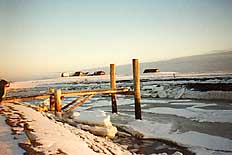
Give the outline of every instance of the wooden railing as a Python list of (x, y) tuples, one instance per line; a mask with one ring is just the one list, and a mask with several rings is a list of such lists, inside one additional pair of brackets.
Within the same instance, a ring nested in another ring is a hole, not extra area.
[[(61, 92), (61, 89), (56, 90), (52, 88), (49, 89), (49, 93), (42, 94), (38, 95), (22, 97), (11, 97), (5, 98), (4, 102), (22, 101), (49, 98), (50, 100), (50, 110), (55, 111), (55, 113), (59, 114), (63, 114), (71, 112), (73, 110), (83, 104), (95, 95), (100, 94), (111, 94), (112, 108), (112, 113), (116, 113), (118, 112), (117, 107), (117, 103), (116, 94), (133, 95), (134, 95), (135, 105), (135, 118), (138, 119), (142, 119), (141, 112), (141, 105), (140, 84), (140, 72), (139, 66), (138, 59), (133, 59), (133, 71), (134, 87), (134, 91), (131, 91), (127, 88), (123, 88), (117, 89), (116, 86), (116, 78), (115, 65), (113, 64), (110, 65), (110, 79), (111, 89), (93, 90), (86, 90), (74, 92)], [(78, 96), (76, 99), (62, 107), (62, 99), (67, 96)]]

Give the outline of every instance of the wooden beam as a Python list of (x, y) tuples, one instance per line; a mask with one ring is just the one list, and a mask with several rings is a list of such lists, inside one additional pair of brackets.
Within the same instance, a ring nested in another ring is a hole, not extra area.
[(62, 107), (62, 111), (63, 110), (67, 108), (71, 105), (72, 105), (83, 98), (85, 96), (83, 95), (78, 98), (69, 103)]
[(105, 94), (120, 93), (124, 93), (129, 91), (129, 89), (127, 88), (122, 88), (120, 89), (108, 89), (98, 90), (100, 89), (94, 90), (87, 90), (76, 92), (64, 92), (63, 91), (62, 96), (77, 96), (84, 95), (99, 94)]
[(46, 93), (48, 94), (42, 94), (30, 96), (24, 97), (9, 97), (5, 98), (4, 102), (11, 102), (16, 101), (29, 100), (33, 100), (40, 99), (49, 98), (50, 97), (50, 93)]
[[(115, 68), (115, 64), (110, 64), (110, 79), (111, 87), (112, 89), (116, 89), (116, 78), (115, 77), (116, 73)], [(118, 112), (117, 107), (116, 94), (114, 93), (111, 94), (112, 108), (112, 113), (117, 113)]]
[(69, 113), (70, 112), (81, 105), (88, 100), (94, 96), (96, 94), (92, 94), (90, 95), (84, 99), (83, 100), (72, 107), (64, 112), (65, 113)]
[(133, 62), (133, 72), (134, 88), (134, 92), (135, 108), (135, 117), (136, 119), (140, 119), (140, 120), (142, 119), (141, 112), (141, 102), (140, 87), (140, 69), (138, 59), (134, 59), (132, 60)]
[[(121, 94), (125, 94), (123, 93), (127, 94), (129, 93), (129, 89), (127, 88), (122, 88), (118, 89), (108, 89), (98, 90), (100, 89), (94, 90), (87, 90), (76, 92), (64, 92), (63, 91), (62, 96), (79, 96), (83, 95), (98, 94), (110, 94), (114, 93)], [(2, 102), (2, 103), (7, 102), (21, 101), (34, 100), (48, 98), (50, 98), (51, 95), (55, 95), (52, 93), (44, 93), (46, 94), (41, 94), (37, 95), (22, 97), (6, 97)]]

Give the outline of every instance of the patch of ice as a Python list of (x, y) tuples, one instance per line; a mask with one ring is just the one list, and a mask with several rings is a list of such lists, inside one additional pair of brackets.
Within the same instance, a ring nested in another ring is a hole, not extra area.
[(178, 109), (166, 107), (159, 107), (157, 108), (145, 109), (142, 111), (155, 113), (162, 114), (166, 114), (179, 116), (187, 118), (192, 118), (197, 117), (197, 114), (189, 110), (182, 109)]
[(217, 106), (217, 104), (213, 103), (211, 104), (204, 104), (206, 105), (202, 104), (195, 105), (192, 107), (188, 107), (191, 108), (199, 108), (213, 106)]
[(153, 99), (148, 99), (142, 98), (142, 103), (156, 103), (163, 104), (167, 104), (170, 102), (167, 100)]
[(171, 100), (167, 100), (171, 103), (175, 103), (178, 102), (176, 103), (188, 102), (192, 102), (192, 100), (188, 99), (174, 99), (176, 100), (169, 99)]
[(164, 139), (176, 142), (180, 144), (181, 145), (189, 147), (195, 152), (197, 152), (197, 155), (207, 155), (203, 153), (208, 153), (212, 155), (211, 153), (217, 152), (223, 152), (218, 150), (231, 151), (232, 153), (232, 140), (226, 138), (215, 136), (210, 135), (193, 131), (190, 131), (182, 133), (178, 131), (173, 130), (174, 126), (170, 123), (156, 123), (144, 120), (140, 121), (135, 121), (127, 123), (130, 125), (128, 126), (130, 126), (138, 131), (143, 133), (145, 137), (152, 138), (157, 138)]
[(194, 108), (206, 107), (211, 106), (215, 106), (218, 104), (212, 103), (214, 104), (209, 104), (197, 102), (181, 102), (183, 103), (179, 102), (174, 102), (176, 103), (169, 103), (172, 105), (183, 105), (192, 106)]
[(178, 109), (166, 107), (159, 107), (157, 108), (145, 109), (142, 111), (155, 113), (159, 114), (163, 114), (174, 115), (182, 117), (187, 118), (201, 122), (227, 122), (232, 123), (232, 110), (205, 110), (192, 107), (184, 109)]
[(169, 136), (170, 138), (175, 140), (177, 142), (187, 145), (196, 147), (200, 147), (209, 149), (214, 150), (219, 150), (232, 151), (232, 140), (226, 138), (215, 136), (210, 135), (193, 131), (187, 131), (189, 132), (179, 133), (177, 132), (170, 135)]
[(192, 102), (175, 102), (173, 103), (169, 103), (172, 105), (187, 105), (191, 106), (200, 105), (208, 105), (206, 103)]
[[(141, 108), (145, 107), (147, 106), (143, 104), (142, 103)], [(134, 107), (136, 106), (133, 104), (129, 106)]]
[(196, 148), (197, 147), (193, 148), (190, 148), (191, 151), (196, 153), (198, 155), (231, 155), (232, 153), (231, 152), (219, 151), (218, 149), (218, 151), (206, 149), (207, 148), (198, 148), (200, 147)]
[[(136, 120), (132, 122), (127, 123), (129, 124), (129, 125), (140, 132), (144, 133), (145, 137), (150, 138), (148, 137), (152, 138), (153, 137), (160, 138), (163, 136), (161, 135), (165, 135), (171, 132), (172, 128), (172, 124), (170, 123), (163, 124), (165, 123), (163, 123), (153, 122), (145, 120)], [(159, 137), (160, 135), (161, 137)]]
[[(117, 105), (129, 105), (134, 103), (135, 102), (131, 99), (127, 98), (118, 98), (117, 103)], [(110, 100), (110, 104), (111, 106), (111, 102)]]

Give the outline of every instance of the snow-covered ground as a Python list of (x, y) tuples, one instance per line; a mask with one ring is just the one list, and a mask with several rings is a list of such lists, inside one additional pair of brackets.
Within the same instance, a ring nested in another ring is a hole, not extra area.
[[(55, 116), (50, 113), (43, 113), (36, 111), (36, 110), (21, 103), (7, 103), (0, 105), (1, 113), (6, 119), (11, 128), (7, 131), (8, 126), (0, 125), (0, 144), (3, 144), (0, 148), (4, 150), (4, 152), (1, 150), (0, 154), (7, 154), (18, 155), (23, 154), (23, 150), (17, 147), (17, 142), (19, 142), (19, 146), (22, 146), (25, 150), (27, 154), (58, 154), (79, 155), (83, 154), (88, 155), (100, 154), (115, 155), (130, 155), (131, 153), (123, 147), (119, 145), (114, 144), (113, 142), (102, 137), (98, 137), (88, 132), (84, 131), (79, 128), (70, 125), (64, 122), (54, 120)], [(14, 137), (24, 134), (28, 137), (22, 141), (16, 141), (12, 143), (13, 139), (14, 138), (10, 138), (11, 131), (18, 131), (14, 133)], [(99, 118), (94, 120), (100, 121)], [(0, 116), (0, 122), (2, 117)], [(4, 139), (5, 143), (2, 141)]]
[(0, 130), (0, 150), (1, 150), (0, 154), (5, 155), (10, 155), (23, 154), (25, 151), (18, 146), (17, 141), (18, 140), (13, 140), (14, 135), (11, 135), (11, 131), (10, 127), (5, 124), (5, 117), (4, 117), (0, 115), (0, 125), (1, 123)]
[[(142, 113), (143, 121), (134, 121), (134, 104), (133, 97), (118, 95), (118, 108), (119, 114), (111, 116), (113, 123), (126, 124), (144, 133), (146, 137), (166, 139), (188, 147), (199, 155), (227, 155), (232, 154), (232, 136), (231, 132), (232, 126), (232, 90), (229, 90), (232, 83), (232, 74), (183, 74), (175, 73), (175, 79), (172, 73), (154, 74), (141, 76)], [(86, 89), (99, 89), (110, 88), (109, 79), (109, 75), (96, 77), (82, 77), (62, 78), (36, 81), (20, 82), (13, 83), (8, 96), (23, 96), (47, 92), (49, 87), (62, 88), (62, 91), (76, 91)], [(93, 98), (75, 110), (77, 111), (94, 110), (102, 110), (109, 114), (111, 113), (111, 98), (106, 95), (100, 95)], [(133, 89), (132, 76), (121, 76), (117, 78), (117, 87), (125, 87)], [(189, 87), (189, 84), (200, 84), (208, 84), (216, 90), (210, 91), (211, 90), (204, 91)], [(75, 97), (68, 97), (62, 102), (65, 104), (75, 99)], [(37, 104), (41, 101), (31, 101), (32, 104)], [(195, 100), (197, 99), (211, 99), (209, 100)]]

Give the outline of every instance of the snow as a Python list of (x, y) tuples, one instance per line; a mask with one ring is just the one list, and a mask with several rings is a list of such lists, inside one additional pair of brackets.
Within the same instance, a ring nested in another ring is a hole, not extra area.
[(117, 128), (113, 126), (110, 120), (110, 115), (105, 115), (107, 114), (103, 111), (82, 111), (80, 112), (73, 112), (72, 118), (75, 122), (87, 125), (88, 126), (81, 125), (79, 126), (83, 129), (91, 132), (91, 133), (105, 137), (114, 138), (117, 132)]
[(206, 134), (193, 131), (187, 131), (189, 132), (180, 133), (176, 132), (176, 133), (170, 135), (171, 140), (172, 139), (175, 139), (175, 141), (179, 142), (186, 145), (191, 145), (195, 147), (203, 147), (214, 150), (221, 150), (232, 151), (232, 140), (229, 139), (216, 136), (214, 136)]
[(207, 92), (196, 91), (186, 90), (182, 97), (183, 98), (199, 99), (217, 99), (232, 100), (232, 91), (205, 91)]
[[(190, 89), (185, 88), (184, 86), (180, 86), (180, 84), (184, 84), (184, 83), (188, 84), (192, 82), (190, 81), (185, 81), (187, 82), (181, 81), (179, 81), (177, 86), (177, 83), (173, 81), (159, 81), (160, 85), (157, 85), (157, 81), (153, 81), (152, 83), (148, 82), (145, 86), (142, 86), (142, 96), (149, 96), (163, 98), (173, 98), (178, 99), (182, 98), (191, 99), (226, 99), (231, 100), (232, 98), (232, 91), (223, 91), (217, 90), (219, 91), (204, 91), (206, 92), (198, 91), (194, 91)], [(196, 81), (193, 81), (193, 83), (196, 83)], [(201, 82), (199, 83), (203, 83), (205, 82)]]
[(150, 99), (142, 98), (142, 103), (152, 103), (156, 104), (155, 103), (163, 104), (167, 104), (170, 102), (167, 100), (161, 99), (157, 99), (153, 100), (155, 99)]
[(189, 102), (173, 102), (175, 103), (172, 102), (169, 104), (174, 105), (184, 105), (198, 107), (203, 107), (217, 105), (215, 104), (209, 104), (198, 102), (191, 102), (187, 101)]
[(72, 117), (74, 121), (78, 122), (79, 123), (93, 125), (103, 126), (107, 127), (108, 126), (112, 126), (112, 124), (110, 120), (110, 115), (105, 115), (107, 114), (103, 111), (82, 111), (80, 112), (74, 112)]
[(170, 123), (165, 123), (153, 122), (145, 120), (137, 120), (135, 121), (129, 122), (129, 125), (140, 132), (142, 132), (145, 136), (146, 138), (150, 138), (154, 137), (159, 138), (160, 135), (164, 135), (169, 133), (170, 131), (171, 133), (172, 128), (172, 124)]
[(205, 110), (192, 107), (191, 107), (184, 109), (178, 109), (166, 107), (159, 107), (155, 108), (145, 109), (142, 111), (149, 112), (160, 114), (166, 114), (173, 115), (186, 118), (190, 118), (189, 119), (201, 122), (227, 122), (232, 123), (232, 110)]
[(52, 79), (36, 80), (28, 81), (16, 82), (12, 82), (10, 88), (12, 89), (25, 88), (29, 88), (41, 86), (45, 86), (49, 84), (49, 85), (54, 84), (64, 83), (83, 82), (96, 82), (105, 81), (109, 81), (109, 75), (106, 75), (102, 76), (97, 76), (79, 77), (61, 77)]
[(129, 125), (138, 131), (144, 134), (145, 138), (159, 138), (168, 140), (176, 142), (184, 146), (190, 147), (193, 151), (197, 153), (197, 155), (207, 155), (205, 154), (213, 155), (213, 153), (217, 152), (217, 153), (221, 151), (213, 151), (215, 150), (232, 151), (232, 140), (225, 138), (219, 137), (197, 132), (195, 131), (187, 131), (182, 133), (177, 130), (178, 131), (176, 131), (171, 123), (156, 123), (144, 120), (136, 120), (138, 121), (129, 122)]
[(42, 144), (41, 148), (39, 148), (45, 152), (46, 152), (51, 154), (56, 152), (58, 150), (56, 149), (60, 149), (64, 152), (71, 155), (80, 154), (84, 154), (88, 155), (97, 154), (89, 148), (88, 148), (87, 144), (82, 141), (83, 140), (77, 137), (69, 131), (54, 122), (50, 121), (50, 120), (39, 113), (30, 108), (25, 107), (20, 105), (11, 105), (17, 110), (23, 113), (24, 114), (26, 119), (32, 120), (32, 122), (30, 122), (30, 126), (34, 129), (33, 135), (32, 136), (36, 137), (37, 141)]
[[(30, 88), (39, 86), (43, 86), (53, 84), (61, 84), (59, 83), (65, 84), (74, 83), (72, 82), (79, 83), (98, 82), (105, 81), (109, 81), (110, 78), (108, 74), (103, 76), (94, 76), (74, 77), (60, 77), (52, 79), (36, 80), (28, 81), (16, 82), (12, 82), (10, 87), (14, 89), (19, 88)], [(177, 84), (179, 82), (175, 81), (150, 81), (153, 80), (162, 80), (173, 79), (173, 73), (175, 72), (159, 72), (161, 73), (151, 74), (143, 74), (141, 75), (141, 79), (148, 79), (149, 82), (142, 83), (143, 87), (145, 87), (141, 89), (152, 89), (157, 86), (153, 86), (151, 85), (162, 83), (173, 83)], [(219, 73), (175, 73), (176, 77), (176, 79), (183, 78), (187, 78), (190, 80), (182, 80), (181, 83), (187, 83), (196, 82), (194, 78), (199, 78), (203, 80), (205, 79), (203, 78), (222, 77), (231, 77), (231, 74)], [(117, 75), (117, 80), (132, 80), (132, 75), (130, 76), (121, 75)], [(210, 79), (206, 81), (212, 83), (216, 83), (221, 82), (221, 80), (215, 79)], [(225, 82), (232, 83), (232, 79), (228, 79), (228, 80), (222, 82)]]
[(0, 114), (0, 148), (1, 152), (0, 154), (9, 155), (22, 154), (26, 151), (23, 150), (18, 146), (17, 141), (13, 140), (13, 136), (11, 134), (11, 129), (5, 124), (4, 117), (3, 118)]
[[(232, 123), (232, 110), (216, 110), (215, 107), (219, 106), (211, 101), (210, 103), (201, 101), (202, 102), (190, 100), (193, 99), (231, 99), (232, 95), (232, 91), (222, 92), (224, 91), (213, 91), (203, 92), (186, 89), (178, 84), (199, 83), (232, 83), (231, 74), (226, 75), (224, 74), (211, 73), (197, 74), (186, 74), (176, 73), (176, 80), (183, 78), (187, 78), (187, 80), (173, 81), (173, 73), (159, 73), (157, 74), (150, 74), (142, 75), (141, 78), (148, 81), (141, 82), (142, 96), (147, 96), (151, 98), (142, 98), (142, 107), (146, 106), (142, 110), (144, 113), (149, 112), (149, 113), (162, 114), (170, 118), (174, 116), (186, 118), (193, 121), (202, 122), (210, 122), (210, 124), (217, 123)], [(227, 150), (231, 151), (231, 145), (232, 143), (230, 139), (217, 136), (214, 136), (194, 131), (186, 131), (182, 133), (170, 122), (160, 123), (162, 122), (148, 121), (145, 120), (128, 122), (131, 126), (136, 128), (144, 133), (149, 137), (155, 137), (172, 140), (184, 145), (190, 146), (193, 151), (197, 152), (197, 155), (208, 155), (232, 154), (214, 150)], [(93, 89), (109, 88), (109, 84), (100, 82), (105, 81), (109, 82), (109, 75), (105, 76), (93, 77), (77, 77), (61, 78), (44, 80), (21, 82), (16, 82), (12, 84), (12, 88), (21, 88), (46, 87), (65, 87), (69, 88), (71, 86), (75, 87), (78, 86), (78, 89)], [(77, 109), (79, 111), (84, 111), (89, 108), (106, 109), (110, 112), (111, 103), (110, 99), (106, 97), (101, 97), (101, 99), (97, 96)], [(124, 117), (118, 118), (115, 114), (114, 119), (126, 119), (125, 123), (134, 119), (134, 113), (126, 113), (135, 110), (129, 107), (134, 105), (134, 101), (130, 98), (123, 98), (117, 97), (118, 105), (123, 105), (123, 111), (118, 115)], [(83, 120), (84, 122), (92, 120), (92, 122), (98, 122), (105, 125), (107, 124), (107, 116), (100, 118), (89, 116), (88, 114), (84, 114), (84, 118), (90, 118), (87, 120)], [(125, 87), (133, 87), (132, 81), (128, 81), (126, 82), (121, 82), (117, 83), (117, 86)], [(132, 76), (119, 76), (116, 80), (132, 80)], [(175, 100), (174, 98), (188, 98), (188, 99)], [(158, 96), (158, 97), (162, 97), (165, 99), (153, 99)], [(79, 112), (75, 116), (76, 118), (80, 117)], [(220, 79), (216, 77), (225, 77), (225, 79)], [(210, 109), (210, 106), (214, 106), (214, 110)], [(154, 107), (157, 102), (159, 107)], [(67, 101), (71, 100), (71, 98), (67, 98)], [(105, 115), (99, 112), (99, 115)], [(196, 78), (201, 80), (197, 81), (196, 82)], [(212, 78), (208, 80), (204, 78)], [(169, 81), (161, 81), (165, 79)], [(161, 108), (160, 104), (164, 104)], [(206, 106), (208, 108), (201, 109)], [(230, 102), (228, 105), (232, 105)]]

